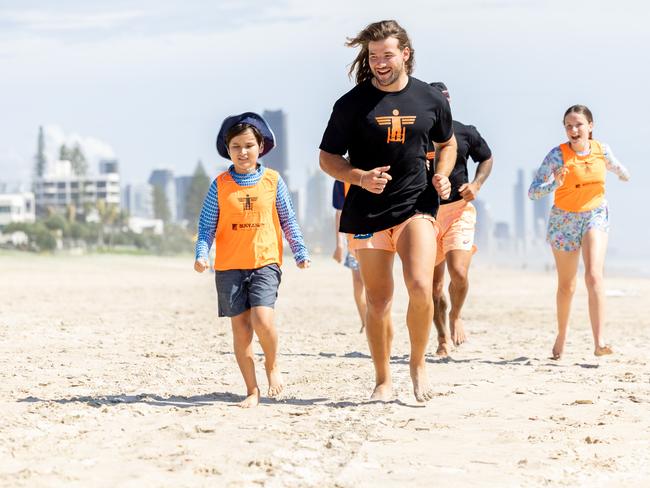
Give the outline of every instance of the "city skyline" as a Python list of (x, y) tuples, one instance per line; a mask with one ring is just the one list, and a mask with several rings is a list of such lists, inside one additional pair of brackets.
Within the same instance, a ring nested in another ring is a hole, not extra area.
[[(623, 185), (610, 176), (607, 189), (612, 215), (611, 248), (628, 255), (641, 256), (650, 241), (650, 229), (634, 222), (635, 202), (642, 199), (642, 184), (650, 170), (638, 160), (642, 142), (650, 133), (650, 123), (645, 116), (650, 105), (645, 93), (650, 77), (643, 60), (650, 36), (645, 26), (650, 7), (641, 1), (605, 2), (460, 1), (453, 3), (407, 2), (399, 10), (391, 3), (361, 1), (353, 4), (336, 0), (327, 7), (291, 1), (270, 4), (253, 1), (212, 5), (201, 2), (148, 1), (60, 2), (55, 6), (43, 1), (3, 2), (0, 7), (0, 61), (3, 74), (0, 162), (3, 181), (30, 178), (38, 127), (51, 125), (107, 144), (120, 162), (123, 182), (145, 182), (151, 168), (169, 167), (177, 174), (190, 174), (198, 158), (212, 177), (225, 165), (213, 149), (216, 132), (224, 116), (245, 111), (284, 110), (287, 116), (289, 168), (292, 188), (306, 188), (308, 177), (318, 166), (318, 145), (334, 101), (353, 85), (345, 73), (355, 53), (343, 45), (346, 36), (354, 35), (370, 21), (394, 17), (409, 31), (416, 50), (415, 76), (426, 81), (444, 80), (450, 88), (454, 118), (477, 126), (494, 151), (495, 168), (479, 197), (489, 202), (497, 220), (513, 222), (511, 199), (506, 197), (520, 167), (529, 176), (552, 147), (564, 139), (560, 116), (571, 103), (585, 103), (595, 112), (595, 136), (607, 142), (632, 174), (631, 182)], [(584, 66), (603, 66), (598, 76), (587, 79), (574, 74)], [(235, 67), (241, 64), (250, 68), (243, 77)]]

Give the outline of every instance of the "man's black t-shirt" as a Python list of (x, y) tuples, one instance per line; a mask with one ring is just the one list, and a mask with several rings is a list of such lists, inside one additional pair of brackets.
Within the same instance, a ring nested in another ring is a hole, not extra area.
[[(441, 204), (447, 204), (463, 199), (458, 191), (459, 187), (465, 183), (469, 183), (467, 164), (468, 157), (471, 157), (475, 163), (480, 163), (490, 158), (492, 154), (488, 145), (474, 126), (470, 125), (466, 125), (454, 120), (453, 125), (454, 134), (458, 145), (456, 162), (453, 170), (449, 177), (451, 185), (451, 193), (449, 199), (445, 200), (441, 200)], [(429, 151), (433, 151), (432, 144)]]
[(431, 141), (445, 142), (453, 136), (451, 112), (447, 101), (440, 91), (417, 79), (410, 77), (406, 87), (398, 92), (384, 92), (374, 87), (370, 80), (360, 83), (336, 102), (320, 146), (321, 150), (334, 154), (344, 155), (347, 151), (352, 166), (365, 170), (390, 165), (389, 173), (392, 177), (381, 194), (373, 194), (356, 185), (352, 185), (346, 197), (341, 217), (340, 231), (348, 233), (372, 233), (398, 225), (417, 213), (435, 214), (438, 207), (438, 197), (427, 175), (426, 166), (426, 152)]

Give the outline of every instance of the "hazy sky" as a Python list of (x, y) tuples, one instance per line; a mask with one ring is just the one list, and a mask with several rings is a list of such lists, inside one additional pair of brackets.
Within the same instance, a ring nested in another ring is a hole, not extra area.
[(525, 168), (527, 178), (553, 146), (564, 141), (561, 117), (567, 106), (580, 102), (591, 107), (595, 118), (595, 137), (607, 142), (633, 175), (626, 185), (610, 175), (607, 188), (612, 216), (611, 252), (646, 257), (650, 244), (650, 231), (643, 217), (645, 181), (650, 180), (650, 170), (640, 149), (650, 138), (650, 71), (648, 61), (650, 8), (645, 1), (510, 1), (500, 0), (410, 1), (334, 0), (321, 2), (236, 0), (232, 1), (65, 1), (0, 0), (0, 181), (29, 181), (39, 125), (53, 126), (60, 132), (94, 140), (108, 147), (120, 161), (124, 182), (144, 182), (153, 167), (170, 167), (178, 174), (190, 174), (199, 158), (211, 173), (223, 166), (214, 148), (215, 135), (222, 119), (232, 113), (282, 108), (288, 113), (289, 149), (292, 182), (303, 183), (308, 173), (317, 169), (318, 146), (334, 101), (352, 86), (346, 71), (355, 54), (343, 42), (370, 22), (393, 17), (407, 29), (415, 46), (416, 77), (426, 81), (444, 80), (450, 88), (454, 118), (477, 126), (494, 151), (495, 167), (480, 196), (489, 202), (495, 220), (513, 221), (512, 190), (518, 168)]

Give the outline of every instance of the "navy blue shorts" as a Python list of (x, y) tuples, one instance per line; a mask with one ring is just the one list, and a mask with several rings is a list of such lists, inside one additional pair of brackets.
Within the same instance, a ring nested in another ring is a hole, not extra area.
[(215, 270), (215, 280), (218, 298), (218, 317), (234, 317), (253, 307), (260, 306), (274, 307), (277, 297), (282, 273), (278, 264), (271, 264), (257, 269), (238, 269), (221, 271)]

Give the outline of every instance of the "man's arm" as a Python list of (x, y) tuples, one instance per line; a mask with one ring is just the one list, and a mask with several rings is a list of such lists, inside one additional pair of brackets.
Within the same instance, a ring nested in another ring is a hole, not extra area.
[(491, 173), (493, 162), (493, 158), (491, 157), (479, 163), (477, 167), (474, 179), (471, 183), (467, 183), (460, 186), (459, 193), (463, 198), (464, 200), (469, 202), (474, 200), (477, 196), (483, 184)]
[(369, 192), (378, 194), (383, 192), (386, 185), (392, 178), (388, 172), (391, 166), (383, 166), (375, 168), (369, 171), (365, 171), (358, 168), (354, 168), (346, 159), (339, 155), (320, 150), (320, 155), (319, 160), (321, 169), (336, 180), (342, 181), (359, 186)]
[(457, 141), (453, 134), (450, 139), (443, 143), (438, 143), (434, 142), (436, 156), (435, 173), (432, 179), (432, 182), (436, 190), (442, 199), (448, 199), (451, 191), (451, 186), (448, 177), (451, 173), (455, 165), (457, 154)]

